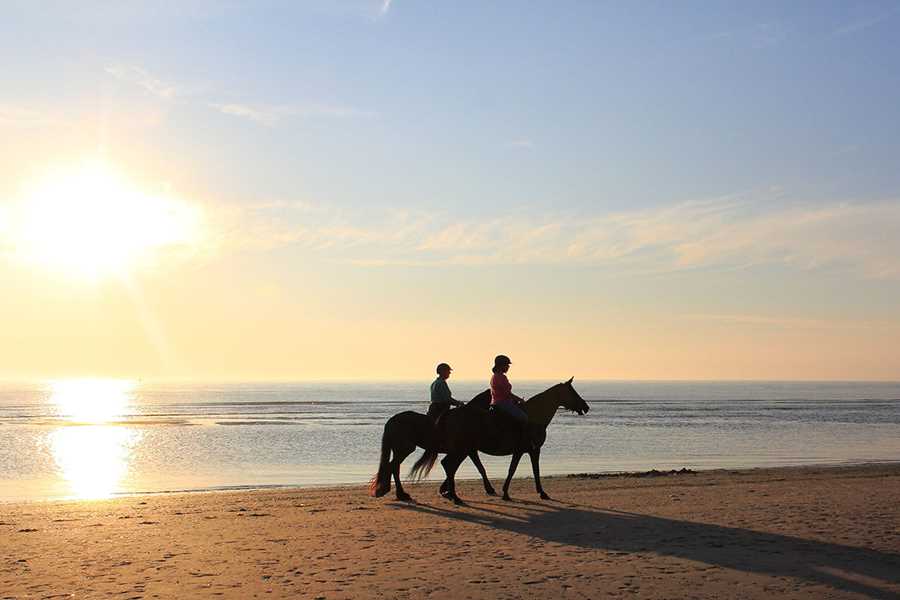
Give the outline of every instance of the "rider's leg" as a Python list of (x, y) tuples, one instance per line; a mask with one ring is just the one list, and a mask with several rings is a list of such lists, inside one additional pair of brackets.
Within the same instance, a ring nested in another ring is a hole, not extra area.
[(513, 419), (521, 427), (520, 434), (519, 447), (524, 450), (528, 450), (532, 448), (532, 444), (529, 429), (529, 423), (527, 413), (517, 405), (508, 403), (497, 405), (504, 413)]

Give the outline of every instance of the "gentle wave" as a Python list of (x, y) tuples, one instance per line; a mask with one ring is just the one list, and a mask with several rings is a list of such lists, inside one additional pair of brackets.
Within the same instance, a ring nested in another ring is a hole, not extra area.
[[(84, 415), (79, 410), (93, 407), (87, 397), (85, 406), (56, 403), (49, 389), (0, 386), (0, 499), (25, 499), (202, 489), (234, 489), (366, 482), (376, 466), (384, 422), (393, 414), (406, 410), (426, 411), (426, 382), (402, 384), (305, 384), (140, 386), (105, 414)], [(895, 383), (673, 382), (576, 382), (575, 387), (592, 407), (585, 417), (560, 411), (551, 425), (542, 454), (543, 474), (628, 470), (722, 468), (900, 460), (900, 384)], [(484, 389), (483, 382), (452, 382), (456, 398), (470, 398)], [(509, 458), (484, 457), (485, 466), (494, 478), (505, 476)], [(529, 396), (549, 386), (551, 382), (516, 382), (516, 392)], [(478, 476), (466, 461), (461, 476)], [(531, 474), (525, 464), (518, 473)]]

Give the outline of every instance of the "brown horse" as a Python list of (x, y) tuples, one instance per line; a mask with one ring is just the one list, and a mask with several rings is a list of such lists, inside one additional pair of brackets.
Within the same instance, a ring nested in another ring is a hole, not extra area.
[[(390, 480), (392, 473), (397, 484), (397, 499), (409, 501), (411, 497), (402, 490), (399, 477), (400, 462), (418, 446), (426, 450), (411, 469), (411, 475), (418, 480), (428, 475), (439, 453), (448, 454), (441, 462), (447, 476), (441, 487), (441, 494), (458, 504), (462, 503), (455, 491), (455, 473), (468, 455), (478, 467), (487, 491), (489, 483), (477, 453), (481, 451), (497, 456), (512, 455), (508, 475), (503, 487), (503, 499), (509, 500), (509, 486), (522, 455), (528, 453), (531, 459), (537, 491), (543, 499), (550, 499), (541, 486), (539, 468), (540, 448), (546, 439), (546, 429), (559, 407), (584, 415), (590, 408), (573, 387), (571, 380), (555, 385), (528, 400), (525, 405), (529, 420), (531, 446), (525, 447), (518, 427), (505, 424), (505, 418), (486, 409), (490, 396), (489, 391), (483, 392), (463, 407), (449, 412), (442, 420), (440, 436), (435, 436), (433, 427), (414, 436), (410, 428), (390, 427), (391, 421), (405, 414), (396, 415), (386, 424), (382, 444), (381, 464), (370, 488), (372, 495), (381, 496), (390, 491)], [(393, 450), (394, 460), (387, 460)]]
[[(403, 501), (413, 500), (403, 489), (400, 477), (400, 465), (417, 447), (425, 449), (440, 446), (434, 422), (430, 416), (413, 411), (404, 411), (393, 416), (386, 422), (382, 438), (380, 463), (377, 473), (370, 482), (370, 494), (379, 498), (390, 491), (392, 475), (396, 486), (396, 499)], [(467, 406), (486, 411), (490, 401), (490, 390), (486, 390), (477, 395), (463, 407), (450, 410), (441, 420), (441, 429), (443, 429), (449, 415), (457, 412)], [(496, 492), (487, 476), (485, 469), (476, 450), (468, 454), (481, 476), (486, 494), (494, 496)]]

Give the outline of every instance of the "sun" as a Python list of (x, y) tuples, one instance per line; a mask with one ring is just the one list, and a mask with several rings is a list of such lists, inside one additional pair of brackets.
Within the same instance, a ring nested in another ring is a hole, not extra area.
[(104, 161), (90, 161), (72, 168), (58, 169), (42, 177), (27, 188), (14, 211), (11, 230), (17, 255), (29, 263), (38, 264), (70, 276), (93, 279), (116, 275), (123, 276), (140, 264), (151, 261), (170, 250), (195, 247), (199, 237), (199, 212), (195, 207), (165, 195), (145, 192)]

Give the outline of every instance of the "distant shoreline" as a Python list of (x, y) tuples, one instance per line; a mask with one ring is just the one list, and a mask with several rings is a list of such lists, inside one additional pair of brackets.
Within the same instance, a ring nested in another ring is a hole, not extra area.
[[(823, 463), (766, 467), (757, 467), (697, 469), (654, 469), (639, 471), (604, 471), (554, 474), (542, 476), (542, 481), (551, 483), (561, 480), (664, 480), (672, 482), (681, 482), (692, 476), (722, 474), (736, 476), (787, 473), (800, 475), (804, 473), (835, 472), (862, 472), (896, 467), (900, 471), (900, 460), (886, 459), (841, 463)], [(71, 497), (58, 497), (26, 499), (0, 500), (0, 506), (7, 507), (18, 505), (115, 501), (120, 499), (212, 494), (285, 492), (301, 492), (306, 490), (327, 491), (367, 490), (367, 484), (356, 482), (341, 483), (299, 484), (255, 484), (172, 489), (168, 490), (125, 492), (98, 499), (82, 499)], [(530, 471), (520, 464), (520, 469), (513, 482), (534, 481)], [(404, 486), (424, 487), (436, 485), (438, 478), (417, 484), (404, 482)], [(456, 478), (467, 485), (480, 485), (480, 479), (472, 477)], [(491, 479), (499, 488), (504, 479), (498, 476)]]

